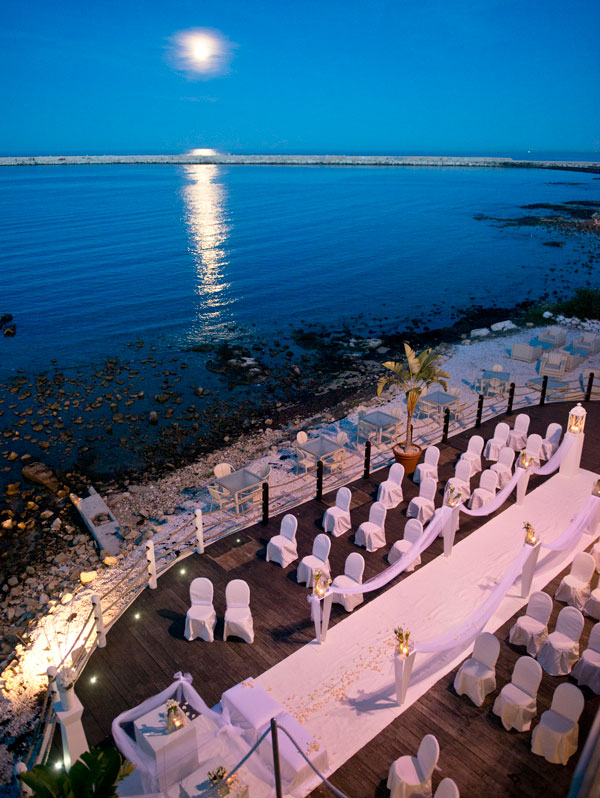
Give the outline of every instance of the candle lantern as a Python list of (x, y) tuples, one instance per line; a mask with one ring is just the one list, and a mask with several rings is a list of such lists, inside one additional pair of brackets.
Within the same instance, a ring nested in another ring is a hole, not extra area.
[(571, 410), (569, 414), (568, 427), (568, 431), (574, 435), (578, 435), (582, 434), (584, 430), (586, 417), (587, 413), (580, 403), (577, 403), (576, 407)]
[(600, 497), (600, 479), (598, 480), (597, 480), (592, 490), (592, 495), (596, 497)]
[(519, 462), (519, 466), (525, 469), (529, 469), (533, 463), (535, 459), (533, 456), (528, 455), (527, 450), (523, 449), (520, 455)]
[(533, 546), (537, 543), (538, 539), (535, 531), (532, 526), (529, 522), (525, 522), (523, 526), (526, 533), (525, 539), (525, 543), (528, 545)]

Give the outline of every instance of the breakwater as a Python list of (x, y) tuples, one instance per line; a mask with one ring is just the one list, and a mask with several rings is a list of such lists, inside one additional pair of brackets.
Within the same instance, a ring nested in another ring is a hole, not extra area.
[(76, 155), (54, 156), (12, 156), (0, 157), (0, 166), (113, 165), (205, 164), (226, 165), (253, 165), (344, 166), (475, 167), (551, 169), (600, 173), (600, 162), (568, 161), (533, 161), (494, 157), (404, 156), (380, 156), (370, 155), (358, 156), (336, 155), (242, 155), (220, 154), (204, 155), (179, 154), (175, 155)]

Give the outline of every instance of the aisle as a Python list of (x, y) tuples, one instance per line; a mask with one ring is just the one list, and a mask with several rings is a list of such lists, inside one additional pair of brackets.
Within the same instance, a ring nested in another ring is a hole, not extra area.
[[(589, 496), (597, 475), (582, 470), (575, 479), (555, 475), (527, 496), (522, 506), (513, 505), (456, 545), (450, 558), (439, 557), (330, 629), (325, 645), (309, 644), (258, 677), (256, 681), (304, 725), (329, 752), (329, 774), (336, 770), (468, 655), (469, 650), (417, 656), (405, 704), (401, 708), (396, 704), (393, 674), (393, 628), (399, 625), (409, 629), (414, 640), (427, 641), (456, 626), (482, 602), (522, 549), (524, 520), (531, 522), (542, 540), (550, 542), (561, 534)], [(576, 552), (590, 545), (592, 538), (584, 534), (577, 548), (567, 552), (552, 552), (542, 549), (531, 590), (540, 590), (570, 563)], [(527, 603), (520, 596), (520, 580), (517, 580), (486, 627), (492, 633)], [(301, 792), (306, 796), (318, 783), (316, 777)]]

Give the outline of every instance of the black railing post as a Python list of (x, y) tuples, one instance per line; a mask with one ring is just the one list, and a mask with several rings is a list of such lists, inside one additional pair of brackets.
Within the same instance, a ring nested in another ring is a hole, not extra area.
[(266, 481), (262, 483), (262, 524), (267, 526), (269, 519), (269, 485)]
[(476, 428), (480, 427), (482, 422), (482, 418), (484, 398), (483, 394), (480, 394), (478, 400), (478, 404), (476, 420)]
[(370, 469), (371, 447), (371, 441), (367, 440), (365, 444), (364, 461), (364, 470), (363, 475), (364, 479), (368, 479), (370, 475)]
[(448, 440), (449, 429), (450, 415), (450, 409), (446, 408), (444, 412), (443, 432), (442, 441), (445, 445)]
[(272, 718), (270, 723), (271, 727), (271, 732), (273, 755), (274, 781), (275, 781), (276, 798), (282, 798), (283, 794), (282, 790), (280, 766), (277, 730), (277, 723), (275, 718)]
[(546, 398), (547, 389), (548, 381), (548, 376), (544, 374), (542, 381), (542, 385), (539, 405), (540, 407), (544, 405)]
[(321, 502), (323, 493), (323, 463), (320, 459), (317, 463), (317, 473), (316, 482), (317, 480), (316, 489), (316, 500)]
[(591, 400), (591, 396), (595, 374), (592, 371), (589, 375), (588, 380), (585, 396), (585, 401), (588, 402)]
[(515, 393), (515, 382), (510, 382), (507, 411), (507, 415), (511, 415), (513, 410), (514, 397)]

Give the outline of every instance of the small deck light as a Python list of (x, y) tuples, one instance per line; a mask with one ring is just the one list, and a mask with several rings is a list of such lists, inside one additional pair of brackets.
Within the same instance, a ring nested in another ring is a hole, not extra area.
[(91, 684), (95, 684), (97, 681), (97, 676), (95, 675), (90, 678), (90, 682)]

